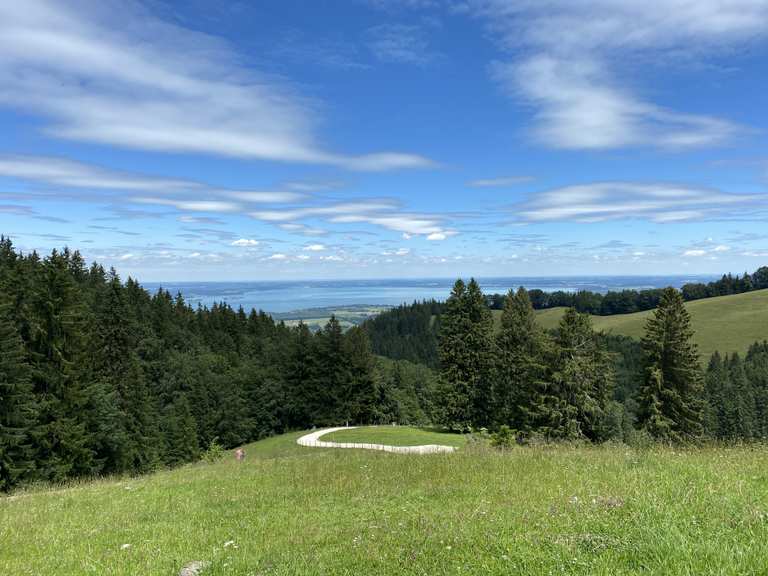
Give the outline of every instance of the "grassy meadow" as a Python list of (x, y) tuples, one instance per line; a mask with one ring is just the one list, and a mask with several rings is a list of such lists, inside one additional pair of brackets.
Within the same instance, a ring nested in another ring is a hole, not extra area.
[[(761, 447), (635, 450), (622, 446), (517, 447), (502, 453), (472, 441), (453, 454), (405, 455), (369, 451), (304, 448), (296, 445), (297, 432), (249, 445), (245, 462), (238, 463), (230, 456), (214, 464), (201, 463), (134, 479), (113, 479), (20, 493), (0, 499), (0, 573), (4, 575), (176, 575), (184, 564), (195, 559), (210, 562), (203, 575), (388, 574), (572, 574), (595, 575), (642, 574), (765, 574), (768, 569), (768, 449)], [(369, 431), (366, 441), (397, 441), (390, 435)], [(403, 437), (415, 438), (413, 429), (402, 428)]]
[(466, 436), (455, 434), (448, 434), (429, 429), (410, 427), (376, 426), (371, 426), (333, 432), (323, 436), (321, 440), (326, 441), (353, 443), (377, 443), (398, 446), (412, 446), (438, 444), (460, 447), (464, 446), (466, 442)]
[[(743, 355), (754, 342), (765, 340), (768, 333), (768, 289), (735, 295), (709, 298), (686, 303), (686, 307), (690, 313), (695, 334), (694, 338), (704, 359), (708, 359), (715, 350), (725, 353), (737, 352)], [(607, 316), (592, 316), (595, 329), (636, 338), (642, 337), (646, 320), (654, 311), (644, 311), (639, 313)], [(565, 310), (563, 307), (537, 311), (537, 319), (544, 328), (549, 329), (556, 327)], [(494, 311), (498, 323), (501, 311)]]

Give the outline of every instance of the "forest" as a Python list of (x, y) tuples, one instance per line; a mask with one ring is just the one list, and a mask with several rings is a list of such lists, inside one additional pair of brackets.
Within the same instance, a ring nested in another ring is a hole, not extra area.
[(77, 251), (54, 251), (46, 257), (18, 252), (7, 237), (0, 240), (0, 491), (24, 484), (61, 482), (71, 478), (140, 473), (193, 461), (214, 447), (232, 448), (274, 434), (326, 425), (391, 423), (436, 424), (459, 432), (484, 431), (518, 442), (565, 440), (638, 442), (641, 438), (673, 442), (764, 438), (768, 432), (768, 343), (756, 343), (745, 357), (714, 355), (705, 371), (700, 368), (681, 291), (664, 289), (643, 341), (594, 332), (589, 316), (571, 307), (555, 331), (543, 331), (536, 323), (530, 294), (523, 289), (505, 295), (500, 329), (494, 330), (488, 299), (475, 281), (458, 281), (446, 303), (428, 302), (400, 307), (345, 332), (334, 318), (317, 333), (302, 325), (288, 327), (260, 311), (234, 310), (225, 304), (194, 308), (163, 289), (151, 294), (132, 278), (123, 281), (116, 272), (85, 261)]
[(404, 361), (392, 361), (372, 355), (365, 330), (353, 329), (344, 334), (335, 318), (316, 334), (303, 325), (290, 329), (262, 312), (234, 310), (225, 305), (191, 309), (180, 296), (161, 290), (151, 295), (132, 278), (122, 282), (115, 272), (94, 264), (87, 267), (78, 251), (55, 251), (46, 258), (16, 253), (9, 238), (0, 240), (0, 491), (29, 482), (58, 482), (75, 477), (144, 472), (193, 460), (213, 444), (229, 448), (288, 430), (341, 423), (403, 422), (421, 424), (430, 421), (432, 376), (430, 369)]

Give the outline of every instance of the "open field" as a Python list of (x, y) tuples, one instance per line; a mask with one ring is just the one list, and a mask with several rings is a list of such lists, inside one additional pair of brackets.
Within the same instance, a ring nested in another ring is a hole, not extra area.
[(426, 429), (411, 427), (374, 426), (349, 429), (330, 433), (323, 436), (322, 441), (354, 443), (377, 443), (398, 446), (412, 446), (438, 444), (453, 446), (459, 448), (465, 445), (467, 437), (456, 434), (448, 434)]
[(274, 313), (270, 315), (277, 321), (282, 321), (288, 326), (295, 326), (303, 322), (312, 330), (321, 330), (327, 323), (332, 315), (336, 317), (343, 329), (346, 330), (362, 323), (366, 320), (391, 308), (391, 306), (354, 305), (348, 306), (313, 308), (282, 313)]
[[(762, 447), (633, 450), (626, 447), (517, 447), (502, 454), (472, 442), (454, 454), (422, 456), (298, 447), (296, 432), (247, 446), (247, 460), (193, 465), (140, 478), (94, 482), (55, 491), (22, 493), (0, 500), (0, 575), (175, 575), (186, 562), (200, 559), (211, 563), (201, 575), (312, 574), (699, 574), (763, 574), (768, 556), (768, 448)], [(384, 437), (373, 434), (367, 439), (381, 441)]]
[[(750, 345), (757, 341), (768, 339), (768, 289), (736, 295), (711, 298), (688, 302), (686, 306), (692, 316), (692, 325), (696, 332), (695, 339), (703, 358), (707, 360), (714, 351), (746, 353)], [(646, 320), (654, 311), (645, 311), (632, 314), (592, 317), (595, 329), (638, 338), (642, 337)], [(546, 329), (556, 328), (565, 308), (554, 308), (536, 312), (539, 323)], [(496, 319), (500, 318), (500, 311), (494, 311)]]

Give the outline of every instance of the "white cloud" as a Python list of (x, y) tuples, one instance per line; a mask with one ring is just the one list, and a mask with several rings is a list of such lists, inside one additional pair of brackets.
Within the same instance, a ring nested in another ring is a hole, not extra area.
[(706, 250), (698, 249), (692, 249), (690, 250), (686, 250), (683, 254), (684, 257), (699, 257), (704, 256), (708, 253), (707, 252)]
[(339, 262), (344, 260), (341, 256), (335, 255), (327, 255), (329, 256), (324, 256), (320, 257), (321, 260), (328, 261), (337, 261)]
[(266, 260), (285, 260), (288, 258), (287, 255), (280, 253), (275, 253), (266, 258), (268, 259)]
[(515, 58), (492, 66), (493, 77), (514, 97), (530, 103), (536, 108), (534, 132), (539, 141), (551, 147), (581, 149), (633, 146), (657, 146), (667, 148), (686, 148), (721, 144), (741, 129), (727, 120), (704, 114), (687, 114), (646, 101), (626, 86), (616, 71), (625, 70), (627, 76), (638, 76), (629, 67), (645, 58), (663, 63), (666, 57), (699, 55), (742, 44), (768, 34), (768, 0), (736, 0), (725, 2), (714, 0), (661, 0), (651, 3), (640, 0), (606, 0), (586, 1), (561, 0), (509, 2), (505, 0), (468, 0), (469, 11), (484, 18), (505, 49), (515, 54)]
[(717, 245), (711, 250), (714, 252), (721, 253), (730, 251), (732, 249), (728, 246), (724, 245)]
[(758, 205), (768, 206), (768, 194), (732, 194), (713, 189), (666, 183), (600, 182), (560, 188), (537, 194), (517, 212), (519, 217), (528, 221), (569, 221), (592, 222), (626, 219), (643, 219), (661, 223), (731, 217), (751, 211)]
[(368, 29), (365, 34), (369, 48), (378, 60), (389, 63), (398, 63), (424, 65), (434, 58), (428, 44), (424, 30), (420, 26), (400, 24), (381, 24)]
[(61, 138), (147, 150), (200, 153), (269, 160), (336, 165), (357, 170), (377, 170), (428, 167), (433, 163), (421, 156), (399, 152), (386, 152), (357, 156), (329, 152), (316, 143), (314, 106), (283, 83), (244, 67), (238, 55), (216, 38), (160, 20), (135, 2), (116, 0), (76, 0), (66, 3), (49, 0), (26, 0), (22, 3), (2, 2), (0, 10), (0, 104), (27, 109), (50, 120), (46, 133)]
[(325, 245), (321, 244), (312, 244), (304, 247), (303, 250), (317, 252), (326, 250), (326, 249)]
[(533, 177), (527, 176), (513, 176), (509, 177), (505, 177), (486, 179), (479, 179), (468, 182), (467, 185), (474, 188), (499, 187), (509, 187), (533, 181)]
[(310, 259), (310, 256), (304, 254), (300, 254), (296, 256), (297, 259), (305, 261)]
[(181, 200), (164, 198), (148, 197), (137, 197), (131, 198), (131, 202), (154, 205), (171, 206), (183, 211), (200, 212), (228, 213), (237, 212), (242, 210), (242, 206), (236, 203), (224, 201), (206, 200)]
[(245, 247), (253, 247), (257, 246), (261, 243), (254, 239), (241, 238), (241, 239), (236, 240), (231, 243), (232, 246)]

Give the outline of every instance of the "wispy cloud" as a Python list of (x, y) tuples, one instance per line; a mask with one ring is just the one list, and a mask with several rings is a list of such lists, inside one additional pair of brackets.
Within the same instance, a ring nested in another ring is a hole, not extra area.
[(316, 107), (287, 84), (243, 67), (237, 54), (216, 38), (162, 21), (136, 3), (126, 0), (82, 0), (66, 3), (44, 0), (27, 0), (22, 3), (0, 2), (0, 104), (25, 109), (48, 118), (47, 134), (60, 138), (154, 151), (198, 153), (268, 160), (335, 165), (355, 170), (380, 170), (430, 167), (434, 163), (420, 155), (398, 152), (353, 155), (330, 152), (316, 141)]
[(754, 216), (756, 208), (768, 209), (768, 194), (738, 194), (728, 193), (715, 189), (664, 183), (603, 182), (563, 187), (537, 194), (515, 212), (524, 220), (535, 222), (556, 221), (596, 222), (625, 219), (644, 219), (660, 223)]
[(478, 179), (470, 181), (466, 184), (470, 187), (477, 188), (502, 187), (509, 187), (533, 181), (535, 179), (530, 176), (510, 176), (508, 177), (504, 177), (485, 179)]
[(366, 33), (367, 45), (377, 59), (382, 62), (424, 65), (434, 59), (435, 55), (431, 50), (424, 31), (422, 27), (414, 25), (396, 24), (383, 24), (368, 29)]
[(231, 243), (232, 246), (245, 247), (254, 247), (259, 246), (260, 242), (254, 239), (239, 238), (241, 239), (236, 240)]
[(634, 56), (648, 56), (661, 61), (667, 54), (704, 52), (746, 42), (768, 34), (768, 3), (764, 0), (741, 0), (734, 2), (663, 0), (651, 4), (638, 0), (584, 2), (565, 0), (508, 2), (504, 0), (468, 0), (468, 11), (485, 19), (503, 47), (516, 55), (491, 67), (493, 77), (514, 97), (530, 103), (535, 109), (534, 135), (541, 142), (554, 148), (594, 149), (630, 146), (653, 146), (677, 149), (722, 144), (742, 129), (728, 120), (709, 115), (684, 113), (644, 100), (623, 84), (617, 70)]

